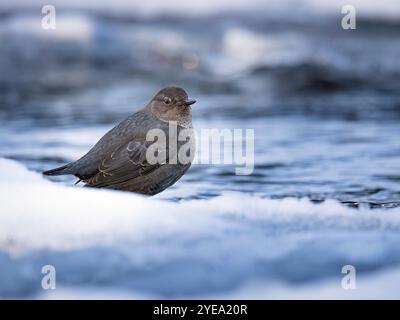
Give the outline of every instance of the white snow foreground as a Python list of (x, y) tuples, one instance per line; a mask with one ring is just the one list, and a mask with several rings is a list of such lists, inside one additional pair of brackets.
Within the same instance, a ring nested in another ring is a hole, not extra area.
[[(321, 289), (324, 297), (379, 297), (377, 287), (382, 289), (386, 297), (399, 297), (398, 290), (384, 291), (393, 278), (399, 280), (399, 272), (394, 268), (400, 260), (400, 209), (384, 210), (350, 209), (334, 201), (315, 204), (306, 199), (271, 200), (239, 193), (228, 193), (212, 199), (174, 202), (145, 197), (129, 193), (65, 186), (47, 181), (39, 174), (31, 172), (15, 161), (0, 159), (0, 269), (3, 279), (0, 283), (0, 297), (119, 297), (217, 297), (267, 298), (282, 297), (317, 297)], [(353, 264), (367, 289), (362, 294), (341, 289), (341, 267), (347, 264)], [(42, 265), (54, 265), (57, 271), (57, 291), (44, 293), (40, 288)]]

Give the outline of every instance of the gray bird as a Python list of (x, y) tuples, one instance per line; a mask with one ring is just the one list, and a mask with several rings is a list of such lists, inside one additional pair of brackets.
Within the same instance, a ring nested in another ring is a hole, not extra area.
[[(92, 148), (88, 153), (78, 160), (57, 168), (43, 172), (44, 175), (74, 175), (91, 187), (118, 189), (150, 195), (159, 193), (175, 183), (189, 169), (194, 153), (194, 141), (193, 136), (188, 137), (185, 142), (178, 139), (181, 130), (192, 130), (192, 121), (191, 106), (197, 101), (188, 99), (188, 94), (180, 87), (167, 87), (158, 92), (146, 107), (128, 117), (104, 135)], [(166, 138), (166, 147), (158, 148), (154, 154), (164, 159), (163, 161), (148, 161), (147, 152), (156, 140), (150, 142), (146, 137), (147, 133), (153, 129), (162, 130)], [(189, 140), (191, 144), (189, 161), (181, 161), (177, 156), (180, 147)], [(171, 129), (175, 126), (177, 134), (171, 134)], [(178, 158), (175, 162), (170, 160)]]

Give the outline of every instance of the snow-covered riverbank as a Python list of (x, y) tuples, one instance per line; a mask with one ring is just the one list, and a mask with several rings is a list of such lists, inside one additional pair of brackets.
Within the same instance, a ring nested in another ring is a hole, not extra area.
[[(179, 298), (202, 297), (291, 298), (331, 297), (360, 298), (399, 297), (395, 284), (400, 278), (397, 266), (400, 262), (400, 208), (388, 210), (350, 209), (334, 201), (314, 204), (306, 199), (292, 199), (274, 200), (236, 193), (229, 193), (211, 199), (174, 202), (147, 198), (128, 193), (63, 186), (45, 180), (38, 174), (27, 170), (20, 164), (10, 160), (0, 159), (0, 193), (2, 208), (0, 215), (0, 266), (1, 270), (0, 297), (33, 297), (42, 298), (73, 297)], [(358, 273), (358, 289), (352, 292), (341, 289), (341, 267), (347, 264), (354, 265)], [(41, 290), (41, 267), (48, 264), (54, 265), (57, 271), (57, 289), (53, 291)]]

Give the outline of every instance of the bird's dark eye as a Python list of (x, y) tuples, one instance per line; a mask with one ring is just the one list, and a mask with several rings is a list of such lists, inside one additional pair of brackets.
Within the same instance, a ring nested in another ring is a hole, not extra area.
[(164, 103), (168, 105), (169, 104), (172, 102), (171, 98), (168, 97), (164, 97), (163, 102), (164, 100)]

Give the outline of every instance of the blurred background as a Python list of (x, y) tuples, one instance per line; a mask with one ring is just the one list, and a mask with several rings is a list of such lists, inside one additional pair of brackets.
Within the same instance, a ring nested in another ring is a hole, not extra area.
[[(351, 207), (378, 208), (392, 208), (400, 205), (400, 4), (396, 1), (320, 1), (304, 0), (268, 1), (256, 0), (238, 1), (101, 1), (50, 1), (57, 11), (56, 30), (44, 30), (41, 26), (43, 2), (1, 0), (0, 8), (0, 156), (18, 161), (33, 171), (42, 171), (79, 158), (108, 130), (125, 117), (142, 107), (159, 89), (168, 85), (183, 86), (198, 103), (192, 108), (195, 128), (253, 128), (255, 132), (255, 172), (249, 176), (236, 176), (233, 167), (224, 165), (196, 165), (173, 187), (156, 197), (165, 200), (182, 200), (211, 199), (228, 191), (275, 199), (307, 197), (316, 202), (334, 198)], [(344, 30), (341, 26), (343, 4), (353, 4), (357, 11), (356, 30)], [(393, 252), (398, 245), (388, 247), (382, 242), (385, 257), (391, 256), (390, 264), (398, 264)], [(71, 186), (75, 180), (71, 177), (60, 177), (55, 181)], [(379, 269), (382, 265), (374, 260), (367, 263), (366, 270)], [(300, 273), (296, 281), (307, 280), (306, 273)], [(281, 278), (291, 278), (287, 271)], [(288, 256), (285, 265), (294, 260)], [(383, 266), (390, 262), (382, 258)], [(391, 243), (400, 241), (396, 236)]]
[(195, 127), (238, 128), (254, 128), (256, 132), (256, 171), (251, 177), (236, 177), (232, 169), (225, 166), (194, 166), (185, 178), (196, 190), (189, 197), (209, 197), (228, 189), (260, 193), (269, 197), (308, 196), (314, 199), (336, 198), (343, 201), (394, 202), (399, 198), (400, 141), (399, 137), (400, 53), (399, 4), (395, 1), (353, 1), (357, 11), (357, 30), (343, 30), (341, 26), (343, 1), (202, 1), (198, 3), (183, 1), (114, 1), (111, 6), (108, 1), (92, 1), (85, 4), (80, 1), (52, 1), (56, 9), (57, 29), (44, 30), (41, 26), (41, 1), (6, 1), (0, 5), (0, 114), (1, 128), (0, 155), (20, 161), (35, 170), (47, 169), (79, 158), (105, 132), (123, 118), (142, 107), (162, 87), (175, 84), (184, 87), (198, 102), (193, 111)]

